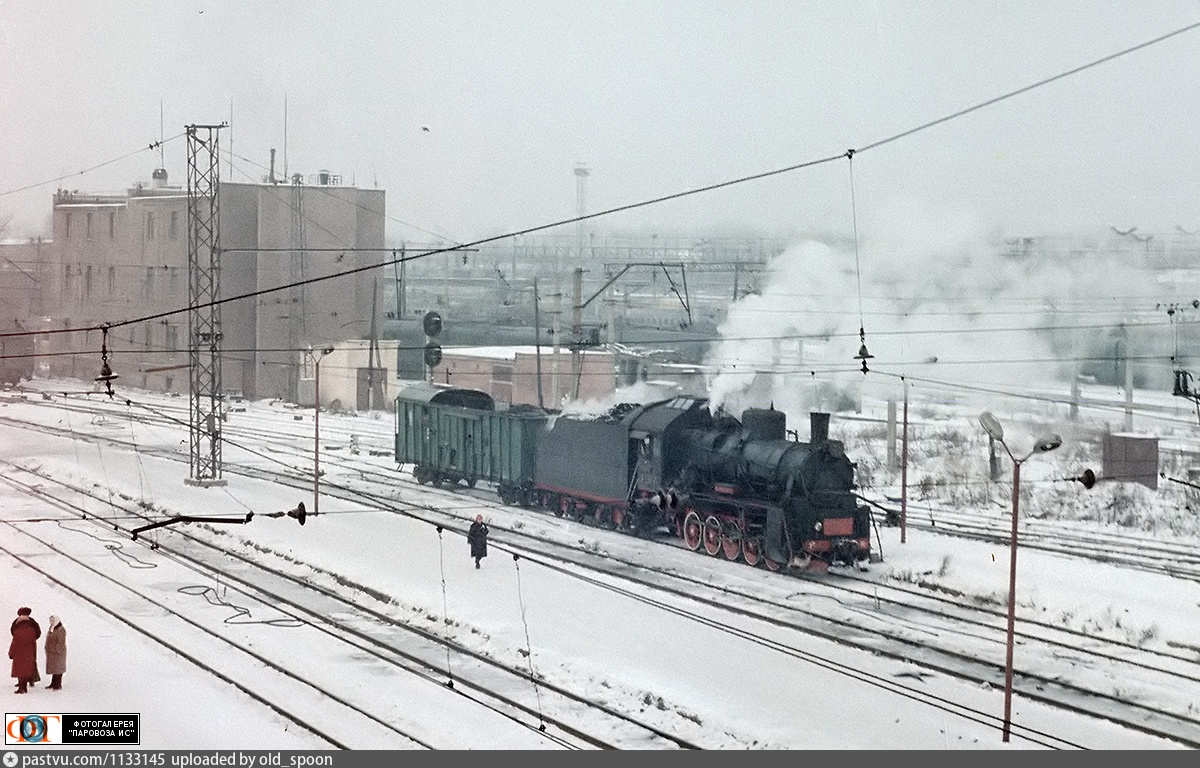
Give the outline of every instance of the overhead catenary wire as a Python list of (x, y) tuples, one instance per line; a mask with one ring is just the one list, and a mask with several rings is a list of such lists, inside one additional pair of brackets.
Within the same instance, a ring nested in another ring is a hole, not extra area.
[[(602, 217), (781, 175), (835, 161), (852, 153), (858, 154), (893, 142), (1085, 71), (1120, 57), (1162, 42), (1200, 27), (1200, 22), (1196, 22), (1065, 71), (892, 135), (847, 151), (762, 172), (747, 175), (594, 212), (484, 238), (446, 248), (433, 249), (417, 256), (404, 256), (385, 262), (267, 288), (144, 317), (110, 323), (111, 328), (203, 309), (234, 301), (390, 266), (419, 258), (481, 245)], [(99, 329), (101, 325), (71, 329), (75, 332)], [(379, 251), (374, 248), (363, 250)]]
[(165, 143), (184, 137), (185, 133), (179, 133), (168, 139), (151, 142), (146, 146), (81, 170), (9, 190), (0, 191), (0, 197), (15, 194), (49, 184), (58, 182), (76, 175), (82, 175), (97, 170), (146, 151), (152, 151), (159, 148)]

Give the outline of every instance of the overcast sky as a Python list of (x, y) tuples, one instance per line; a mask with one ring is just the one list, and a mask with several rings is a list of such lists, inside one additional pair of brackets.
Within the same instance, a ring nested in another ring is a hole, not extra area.
[[(84, 175), (77, 172), (136, 151), (161, 137), (177, 137), (188, 123), (232, 122), (222, 134), (223, 179), (257, 179), (266, 173), (271, 147), (278, 149), (277, 167), (308, 175), (324, 168), (360, 186), (387, 190), (389, 241), (429, 242), (432, 233), (463, 241), (548, 223), (575, 215), (577, 162), (588, 164), (587, 208), (590, 212), (823, 158), (869, 144), (1200, 21), (1200, 5), (1193, 0), (1081, 3), (1076, 0), (1013, 2), (758, 0), (465, 1), (199, 2), (132, 1), (109, 4), (0, 0), (0, 221), (11, 219), (6, 237), (34, 234), (45, 226), (55, 182), (19, 194), (6, 192), (67, 174), (61, 187), (112, 192), (149, 177), (160, 155), (147, 150)], [(858, 155), (852, 163), (859, 235), (884, 238), (898, 218), (920, 217), (926, 225), (1021, 234), (1114, 226), (1164, 233), (1200, 229), (1197, 206), (1200, 28)], [(596, 229), (693, 232), (721, 224), (753, 230), (850, 233), (850, 163), (841, 160), (613, 216), (595, 224)], [(165, 163), (173, 183), (186, 183), (186, 143), (181, 136), (165, 144)]]

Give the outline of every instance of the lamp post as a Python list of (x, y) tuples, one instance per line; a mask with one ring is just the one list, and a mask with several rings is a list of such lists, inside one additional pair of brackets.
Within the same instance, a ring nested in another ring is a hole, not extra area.
[(1061, 446), (1063, 440), (1056, 434), (1049, 434), (1038, 439), (1027, 454), (1019, 458), (1015, 456), (1005, 442), (1003, 429), (997, 418), (989, 412), (984, 412), (978, 418), (987, 435), (1002, 446), (1013, 462), (1012, 510), (1011, 517), (1010, 563), (1006, 647), (1004, 713), (1002, 740), (1009, 743), (1011, 730), (1011, 712), (1016, 592), (1018, 518), (1020, 470), (1022, 463), (1036, 453), (1046, 453)]
[(320, 400), (320, 379), (319, 366), (323, 357), (333, 352), (333, 347), (327, 347), (315, 351), (310, 348), (309, 353), (314, 362), (314, 495), (312, 515), (317, 515), (319, 511), (319, 415), (321, 407)]

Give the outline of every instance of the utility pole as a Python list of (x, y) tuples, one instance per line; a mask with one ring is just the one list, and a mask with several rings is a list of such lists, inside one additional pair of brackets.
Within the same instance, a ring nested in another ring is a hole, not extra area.
[(586, 180), (591, 172), (585, 163), (577, 163), (574, 169), (574, 174), (576, 178), (576, 190), (577, 216), (579, 220), (576, 224), (576, 267), (582, 267), (584, 263), (583, 257), (584, 225), (582, 217), (586, 215)]
[(908, 441), (908, 408), (909, 400), (907, 379), (904, 383), (904, 394), (903, 417), (901, 472), (901, 509), (900, 518), (901, 536), (900, 540), (903, 545), (906, 541), (907, 495)]
[(377, 321), (378, 278), (373, 281), (372, 307), (369, 330), (368, 373), (368, 410), (374, 410), (382, 407), (384, 402), (383, 381), (384, 376), (378, 336)]
[(542, 376), (541, 353), (539, 303), (537, 277), (533, 277), (533, 284), (534, 319), (535, 341), (535, 363), (536, 367), (538, 407), (544, 409), (543, 386)]
[(556, 264), (555, 275), (555, 282), (554, 305), (552, 321), (552, 339), (551, 376), (551, 387), (552, 409), (556, 411), (561, 410), (559, 377), (560, 365), (560, 345), (561, 327), (560, 323), (562, 296), (560, 273)]
[(221, 125), (186, 125), (188, 168), (187, 186), (188, 214), (190, 412), (190, 477), (185, 480), (187, 484), (201, 486), (225, 485), (226, 481), (222, 478), (221, 432), (222, 410), (220, 287), (219, 149), (218, 141)]
[(1128, 334), (1127, 330), (1125, 335), (1126, 341), (1124, 348), (1124, 358), (1123, 362), (1124, 372), (1125, 404), (1125, 413), (1124, 428), (1127, 433), (1133, 430), (1133, 385), (1134, 381), (1133, 372), (1128, 353)]
[(574, 295), (572, 313), (572, 399), (578, 399), (582, 372), (582, 277), (583, 271), (582, 267), (577, 267), (574, 271)]

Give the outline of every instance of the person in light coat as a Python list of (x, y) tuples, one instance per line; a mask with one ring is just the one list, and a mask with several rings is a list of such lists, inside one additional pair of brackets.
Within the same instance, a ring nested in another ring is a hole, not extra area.
[(18, 615), (11, 625), (11, 640), (8, 655), (12, 661), (11, 674), (17, 680), (15, 692), (19, 694), (27, 693), (28, 686), (39, 679), (37, 657), (37, 641), (41, 635), (40, 625), (31, 616), (32, 610), (27, 607), (21, 607), (18, 611)]
[(49, 690), (60, 690), (62, 686), (62, 677), (66, 670), (66, 631), (59, 617), (52, 615), (49, 619), (49, 627), (46, 634), (45, 647), (46, 670), (51, 679)]

